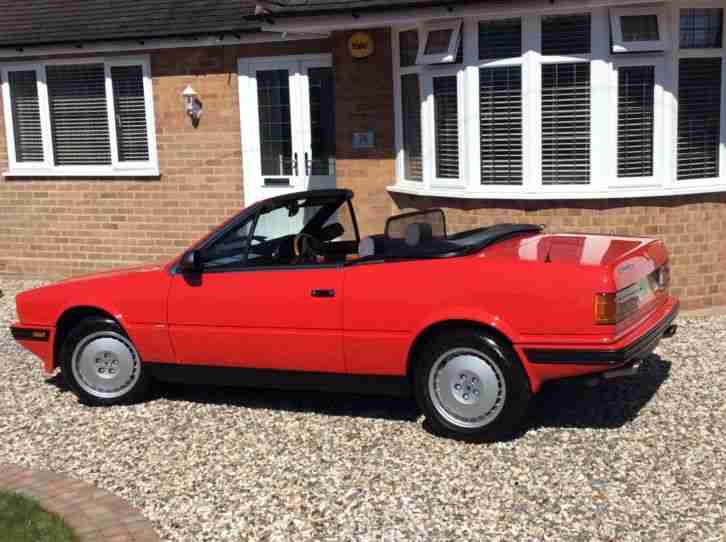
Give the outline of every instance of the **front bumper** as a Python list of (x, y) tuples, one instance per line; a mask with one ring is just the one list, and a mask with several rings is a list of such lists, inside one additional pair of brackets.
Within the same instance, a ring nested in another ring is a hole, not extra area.
[(14, 339), (25, 348), (37, 356), (43, 361), (44, 369), (47, 373), (53, 372), (54, 368), (53, 350), (55, 329), (50, 327), (27, 325), (16, 323), (10, 327), (11, 334)]
[(549, 349), (524, 349), (525, 355), (530, 363), (535, 364), (586, 365), (611, 366), (618, 366), (643, 359), (653, 352), (662, 338), (672, 336), (676, 329), (673, 323), (679, 312), (679, 304), (676, 302), (670, 311), (649, 330), (630, 343), (618, 349), (612, 350)]
[(43, 328), (16, 326), (10, 326), (11, 336), (17, 341), (32, 341), (47, 342), (50, 337), (50, 330)]

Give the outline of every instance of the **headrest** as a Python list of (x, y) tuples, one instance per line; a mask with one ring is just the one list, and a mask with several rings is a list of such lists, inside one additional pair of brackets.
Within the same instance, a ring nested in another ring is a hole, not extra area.
[(407, 245), (413, 247), (425, 242), (431, 241), (433, 238), (432, 228), (429, 223), (419, 222), (409, 224), (406, 228), (406, 232), (405, 241)]
[(345, 233), (343, 226), (339, 223), (335, 222), (327, 225), (321, 229), (318, 238), (321, 241), (326, 242), (331, 241), (341, 236)]
[(382, 236), (369, 236), (360, 240), (358, 247), (358, 255), (362, 258), (368, 256), (372, 256), (376, 254), (381, 254), (383, 251), (383, 241)]

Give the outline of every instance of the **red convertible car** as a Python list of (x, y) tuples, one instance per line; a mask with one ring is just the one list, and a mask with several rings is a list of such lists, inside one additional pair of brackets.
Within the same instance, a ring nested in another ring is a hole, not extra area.
[(42, 359), (48, 373), (59, 367), (71, 387), (85, 404), (109, 405), (141, 399), (154, 380), (191, 381), (195, 383), (414, 395), (433, 429), (444, 435), (470, 440), (492, 440), (512, 434), (525, 414), (529, 400), (547, 380), (586, 375), (597, 380), (632, 373), (663, 337), (674, 335), (678, 301), (669, 295), (668, 253), (660, 240), (581, 234), (547, 234), (537, 225), (499, 224), (454, 234), (448, 233), (442, 210), (409, 213), (389, 218), (384, 233), (360, 239), (349, 190), (317, 190), (276, 197), (251, 205), (171, 262), (96, 274), (22, 292), (16, 299), (19, 321), (10, 328), (15, 339)]

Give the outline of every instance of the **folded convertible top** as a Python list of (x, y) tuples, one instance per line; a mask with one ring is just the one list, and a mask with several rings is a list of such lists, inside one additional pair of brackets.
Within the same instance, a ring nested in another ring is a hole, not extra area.
[(386, 225), (386, 235), (375, 236), (376, 256), (388, 258), (424, 258), (457, 256), (476, 252), (496, 242), (518, 235), (541, 232), (544, 226), (529, 224), (499, 224), (458, 233), (453, 235), (447, 235), (444, 214), (439, 208), (420, 212), (408, 213), (390, 218)]

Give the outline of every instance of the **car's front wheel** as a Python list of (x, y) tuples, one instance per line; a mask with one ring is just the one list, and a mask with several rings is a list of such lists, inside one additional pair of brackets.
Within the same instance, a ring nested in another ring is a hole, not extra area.
[(72, 389), (83, 403), (91, 405), (112, 405), (137, 401), (143, 398), (148, 391), (150, 378), (134, 345), (121, 327), (114, 320), (99, 318), (89, 318), (84, 320), (73, 329), (63, 343), (61, 354), (61, 366), (64, 377)]
[(516, 431), (527, 409), (531, 393), (527, 377), (515, 354), (509, 347), (488, 334), (475, 330), (458, 330), (439, 335), (421, 348), (417, 366), (414, 376), (414, 388), (417, 400), (434, 432), (447, 437), (471, 441), (490, 441), (504, 439)]

